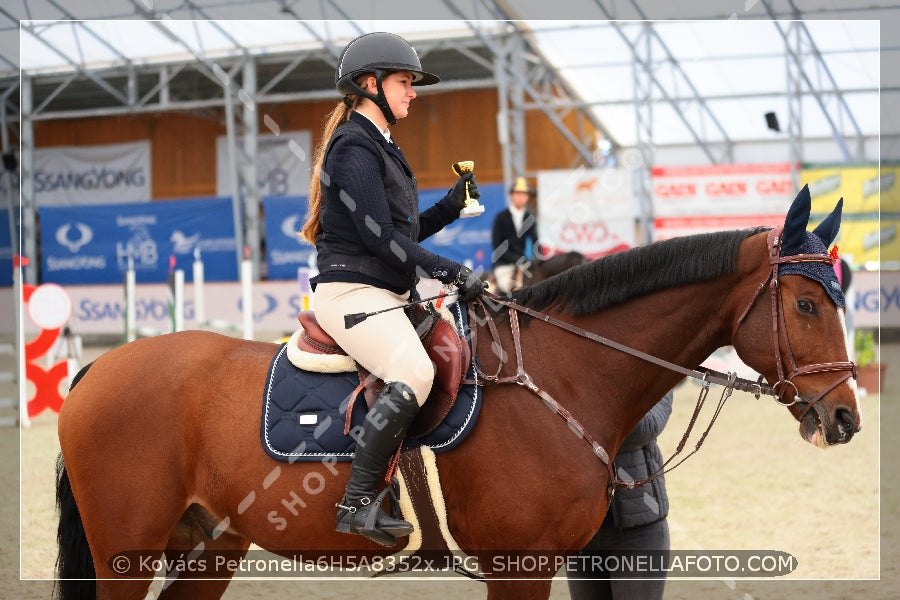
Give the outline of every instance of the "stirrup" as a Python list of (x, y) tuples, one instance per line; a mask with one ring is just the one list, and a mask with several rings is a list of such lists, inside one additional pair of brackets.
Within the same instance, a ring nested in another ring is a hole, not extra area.
[[(412, 525), (405, 521), (391, 517), (382, 507), (383, 498), (391, 489), (387, 487), (373, 499), (369, 497), (360, 498), (358, 507), (343, 499), (335, 505), (338, 510), (347, 511), (342, 516), (339, 511), (336, 521), (336, 531), (343, 533), (353, 533), (362, 535), (381, 545), (389, 547), (396, 545), (398, 537), (410, 535), (413, 531)], [(363, 524), (359, 524), (360, 517), (364, 519)], [(357, 517), (357, 512), (362, 513)], [(379, 519), (382, 523), (378, 523)]]

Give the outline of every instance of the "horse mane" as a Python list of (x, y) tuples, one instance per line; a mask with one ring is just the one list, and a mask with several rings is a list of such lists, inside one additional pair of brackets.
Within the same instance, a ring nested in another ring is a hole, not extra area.
[(554, 307), (567, 310), (574, 316), (593, 314), (608, 306), (624, 303), (630, 299), (672, 287), (709, 280), (734, 272), (740, 244), (749, 237), (770, 228), (758, 228), (699, 234), (668, 239), (607, 256), (569, 269), (533, 286), (513, 291), (513, 299), (520, 304), (538, 310)]

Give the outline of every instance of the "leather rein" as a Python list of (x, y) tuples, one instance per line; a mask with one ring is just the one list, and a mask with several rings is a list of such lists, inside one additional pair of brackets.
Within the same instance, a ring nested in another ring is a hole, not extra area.
[[(701, 366), (696, 369), (689, 369), (630, 347), (515, 302), (487, 293), (469, 304), (469, 311), (473, 352), (477, 347), (477, 334), (480, 322), (486, 322), (491, 336), (493, 350), (500, 358), (497, 369), (493, 374), (487, 373), (475, 362), (476, 381), (466, 381), (477, 385), (512, 383), (525, 387), (542, 399), (549, 408), (566, 420), (570, 428), (590, 445), (594, 454), (604, 463), (609, 475), (608, 495), (610, 499), (617, 487), (631, 488), (643, 486), (676, 467), (698, 451), (728, 398), (735, 389), (753, 394), (757, 399), (763, 394), (773, 396), (779, 404), (790, 406), (803, 400), (792, 380), (797, 376), (814, 373), (848, 371), (811, 401), (797, 420), (802, 420), (812, 406), (829, 392), (851, 377), (857, 377), (857, 366), (850, 361), (812, 364), (798, 368), (787, 335), (777, 270), (781, 264), (804, 262), (826, 262), (833, 265), (835, 258), (829, 255), (809, 254), (780, 257), (781, 227), (771, 230), (767, 237), (770, 271), (768, 278), (761, 283), (733, 327), (732, 341), (742, 323), (767, 285), (771, 292), (772, 322), (775, 354), (779, 380), (774, 386), (764, 385), (762, 374), (756, 382), (740, 378), (734, 373), (723, 373)], [(519, 312), (582, 337), (700, 381), (701, 391), (689, 424), (673, 455), (654, 473), (642, 480), (620, 480), (616, 475), (609, 454), (571, 413), (537, 385), (525, 369), (521, 343), (521, 330), (518, 316)], [(506, 362), (497, 327), (490, 312), (484, 305), (484, 299), (491, 303), (507, 307), (514, 346), (516, 362), (516, 375), (500, 377), (500, 373)], [(711, 384), (724, 386), (722, 395), (706, 429), (692, 451), (673, 466), (667, 466), (682, 450), (690, 435), (705, 401)], [(782, 338), (791, 373), (786, 378), (782, 357)], [(781, 398), (789, 386), (794, 388), (794, 398), (789, 403)], [(478, 318), (476, 306), (481, 306), (484, 317)]]

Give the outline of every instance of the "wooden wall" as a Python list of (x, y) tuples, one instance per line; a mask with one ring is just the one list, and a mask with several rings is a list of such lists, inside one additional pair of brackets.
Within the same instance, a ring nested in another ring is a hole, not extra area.
[[(153, 200), (213, 196), (216, 192), (215, 137), (226, 134), (223, 110), (208, 110), (201, 114), (174, 112), (35, 122), (35, 147), (110, 144), (150, 139), (151, 143)], [(474, 160), (478, 183), (502, 183), (502, 156), (497, 131), (497, 95), (495, 90), (471, 90), (418, 96), (412, 103), (410, 115), (392, 128), (393, 135), (416, 173), (421, 189), (448, 187), (455, 181), (449, 165), (459, 160)], [(576, 152), (543, 113), (535, 111), (527, 115), (527, 167), (530, 172), (548, 169), (572, 168), (579, 163)], [(325, 118), (338, 99), (334, 101), (259, 106), (260, 133), (271, 133), (262, 118), (267, 115), (282, 131), (311, 130), (313, 147), (318, 143)], [(566, 119), (569, 129), (575, 130), (573, 112)]]

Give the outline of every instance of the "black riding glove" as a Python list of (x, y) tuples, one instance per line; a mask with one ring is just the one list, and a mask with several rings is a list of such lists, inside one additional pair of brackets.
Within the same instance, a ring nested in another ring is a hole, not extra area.
[(461, 302), (470, 302), (482, 294), (487, 287), (487, 283), (483, 281), (469, 268), (461, 265), (459, 273), (454, 283), (458, 288), (459, 292), (458, 297)]
[(474, 199), (478, 199), (480, 196), (473, 172), (469, 171), (460, 176), (457, 181), (449, 191), (448, 196), (461, 208), (465, 207), (466, 195), (466, 183), (468, 183), (469, 196)]

